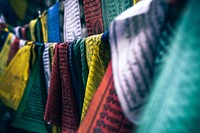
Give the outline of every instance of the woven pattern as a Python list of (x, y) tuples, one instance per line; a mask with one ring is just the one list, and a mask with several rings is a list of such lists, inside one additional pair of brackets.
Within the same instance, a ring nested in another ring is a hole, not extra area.
[(51, 7), (49, 9), (47, 13), (47, 21), (48, 37), (48, 42), (59, 42), (61, 41), (60, 34), (60, 16), (59, 18), (60, 3), (58, 2)]
[(81, 27), (80, 16), (80, 12), (79, 1), (77, 0), (68, 0), (64, 2), (64, 19), (65, 17), (64, 22), (64, 39), (65, 43), (67, 40), (67, 42), (72, 41), (77, 38), (80, 39), (82, 37), (81, 32)]
[(105, 58), (109, 59), (110, 57), (110, 51), (109, 47), (105, 48), (107, 44), (103, 44), (101, 40), (101, 38), (102, 34), (98, 35), (96, 35), (89, 37), (85, 39), (86, 51), (86, 57), (89, 71), (88, 76), (88, 78), (86, 86), (85, 95), (84, 100), (82, 113), (81, 120), (82, 121), (86, 113), (94, 94), (100, 83), (107, 67), (109, 60), (104, 60)]
[(187, 133), (189, 132), (196, 133), (200, 132), (199, 124), (200, 122), (200, 116), (199, 114), (200, 108), (199, 104), (200, 90), (199, 84), (200, 80), (200, 61), (199, 63), (200, 55), (200, 49), (199, 45), (200, 41), (199, 37), (200, 31), (200, 27), (191, 27), (191, 25), (196, 25), (200, 22), (200, 17), (197, 10), (199, 10), (200, 2), (193, 0), (188, 2), (188, 4), (182, 19), (180, 22), (178, 30), (175, 35), (176, 35), (175, 39), (172, 44), (173, 44), (170, 50), (170, 54), (164, 66), (163, 70), (155, 84), (154, 90), (150, 97), (150, 101), (148, 105), (144, 114), (143, 120), (138, 132), (143, 133), (149, 132), (150, 133), (169, 133)]
[(133, 126), (130, 121), (127, 120), (124, 115), (121, 106), (120, 106), (118, 97), (114, 88), (114, 84), (112, 74), (112, 66), (110, 62), (100, 85), (98, 88), (90, 105), (87, 113), (85, 118), (82, 122), (78, 131), (80, 133), (86, 133), (95, 132), (93, 133), (102, 132), (108, 133), (115, 132), (126, 133), (130, 132), (133, 128)]
[(46, 87), (47, 93), (48, 91), (48, 89), (50, 85), (50, 59), (49, 55), (50, 57), (49, 50), (50, 52), (49, 48), (49, 44), (47, 43), (43, 46), (45, 47), (44, 50), (43, 55), (43, 59), (44, 73), (45, 77)]
[(121, 13), (133, 5), (133, 1), (131, 0), (101, 0), (102, 9), (103, 23), (104, 27), (104, 31), (107, 31), (109, 28), (109, 26), (112, 20)]
[(139, 123), (140, 113), (143, 107), (146, 102), (146, 97), (147, 97), (151, 87), (153, 75), (153, 64), (155, 57), (155, 53), (161, 28), (164, 22), (166, 11), (166, 7), (167, 3), (164, 1), (154, 0), (156, 1), (142, 1), (126, 11), (116, 18), (112, 23), (110, 29), (110, 41), (112, 48), (112, 57), (114, 80), (115, 87), (120, 100), (120, 102), (126, 115), (131, 121), (135, 123)]
[(9, 33), (2, 48), (0, 55), (0, 75), (1, 77), (3, 73), (7, 66), (7, 62), (9, 57), (9, 54), (11, 46), (10, 46), (12, 43), (12, 39), (14, 36), (10, 33)]
[(103, 33), (104, 29), (103, 28), (103, 23), (102, 14), (101, 1), (99, 0), (83, 0), (84, 11), (86, 22), (86, 24), (88, 36), (98, 34)]
[[(16, 55), (10, 63), (8, 67), (6, 69), (3, 74), (0, 78), (0, 97), (3, 102), (8, 106), (14, 109), (15, 110), (17, 110), (24, 92), (24, 90), (26, 86), (28, 80), (30, 63), (30, 57), (32, 53), (31, 50), (33, 49), (33, 45), (31, 44), (27, 44), (27, 45), (23, 47), (18, 51)], [(32, 60), (33, 62), (34, 60), (34, 54)], [(3, 87), (8, 86), (5, 88)]]
[(37, 45), (35, 46), (35, 50), (36, 58), (34, 64), (32, 68), (28, 82), (25, 90), (19, 107), (18, 108), (15, 118), (13, 122), (13, 126), (29, 131), (41, 133), (46, 133), (47, 131), (45, 122), (43, 118), (44, 118), (44, 112), (46, 101), (46, 90), (45, 83), (43, 82), (45, 77), (44, 76), (43, 64), (42, 59), (43, 45)]

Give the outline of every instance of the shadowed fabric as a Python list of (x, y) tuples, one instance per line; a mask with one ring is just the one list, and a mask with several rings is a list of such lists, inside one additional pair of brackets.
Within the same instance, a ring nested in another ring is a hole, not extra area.
[(102, 43), (101, 38), (102, 34), (97, 35), (91, 36), (85, 39), (86, 52), (86, 56), (89, 73), (88, 74), (88, 78), (86, 86), (84, 101), (83, 106), (81, 120), (82, 121), (86, 113), (94, 94), (100, 83), (107, 67), (108, 63), (110, 59), (110, 46)]
[(61, 128), (63, 133), (68, 132), (74, 132), (76, 131), (78, 127), (77, 116), (76, 112), (74, 96), (71, 83), (71, 79), (69, 70), (68, 57), (68, 43), (62, 43), (64, 44), (59, 44), (58, 48), (59, 52), (59, 63), (60, 73), (62, 88), (62, 126)]
[[(32, 56), (32, 62), (34, 61), (34, 56), (31, 51), (35, 48), (34, 47), (32, 43), (30, 43), (23, 47), (18, 51), (16, 55), (10, 63), (8, 67), (6, 69), (3, 74), (0, 78), (0, 99), (8, 106), (14, 109), (15, 110), (17, 110), (24, 92), (28, 79), (29, 75), (29, 69), (31, 65), (30, 60), (31, 54)], [(7, 86), (6, 88), (4, 87)]]
[(42, 26), (40, 18), (37, 18), (37, 21), (35, 25), (35, 36), (36, 42), (43, 43), (43, 37)]
[(12, 43), (13, 39), (15, 39), (15, 38), (12, 33), (9, 33), (8, 36), (7, 36), (2, 48), (0, 55), (0, 77), (1, 77), (5, 70), (7, 66), (7, 62), (9, 57), (9, 54), (11, 46), (10, 46)]
[(44, 119), (48, 122), (55, 125), (61, 126), (61, 122), (62, 108), (62, 99), (61, 82), (60, 75), (59, 64), (59, 60), (58, 45), (55, 45), (54, 54), (54, 59), (52, 69), (50, 83), (50, 85), (48, 93), (48, 97), (45, 111), (45, 115)]
[(43, 65), (42, 56), (43, 48), (44, 48), (43, 44), (36, 44), (35, 48), (35, 52), (34, 50), (36, 56), (34, 64), (31, 70), (29, 79), (21, 101), (19, 107), (18, 107), (16, 115), (13, 122), (12, 126), (28, 131), (40, 133), (47, 133), (46, 125), (44, 119), (44, 113), (46, 102), (46, 98), (47, 96), (45, 82), (43, 82), (45, 78), (44, 76), (44, 72)]
[(48, 38), (48, 42), (59, 42), (61, 41), (60, 30), (60, 18), (59, 16), (60, 4), (58, 1), (57, 3), (53, 5), (53, 6), (48, 9), (47, 14), (47, 22)]
[(49, 42), (48, 41), (48, 37), (47, 24), (47, 12), (45, 11), (40, 18), (42, 27), (43, 41), (45, 43)]
[(84, 13), (85, 17), (87, 30), (88, 36), (98, 34), (103, 33), (104, 29), (103, 28), (103, 21), (102, 14), (101, 1), (99, 0), (83, 0)]
[(20, 43), (18, 38), (16, 36), (14, 40), (14, 41), (11, 45), (11, 46), (8, 58), (7, 63), (8, 66), (9, 64), (13, 58), (16, 54), (20, 47)]
[(112, 67), (111, 62), (110, 62), (101, 83), (96, 92), (89, 107), (86, 115), (79, 128), (78, 133), (92, 133), (90, 132), (98, 133), (96, 132), (112, 133), (116, 132), (125, 133), (132, 132), (130, 131), (134, 128), (133, 127), (132, 123), (128, 120), (126, 118), (123, 113), (122, 109), (119, 103), (119, 100), (116, 93), (114, 86), (112, 72)]
[(79, 1), (77, 0), (66, 0), (68, 1), (64, 1), (64, 30), (63, 28), (64, 32), (64, 42), (74, 41), (72, 40), (76, 39), (80, 39), (82, 37), (81, 32), (81, 27), (80, 12)]
[(47, 93), (48, 91), (48, 89), (50, 85), (50, 59), (49, 55), (50, 57), (49, 43), (45, 43), (44, 47), (43, 58), (44, 73), (45, 77), (46, 87)]
[(82, 74), (82, 78), (84, 90), (83, 96), (84, 96), (86, 87), (86, 85), (88, 77), (88, 69), (86, 57), (86, 50), (85, 43), (85, 39), (80, 39), (76, 41), (77, 44), (78, 42), (80, 47), (81, 61)]
[(9, 34), (8, 32), (2, 31), (4, 32), (0, 32), (0, 37), (1, 35), (0, 42), (0, 55), (2, 51), (2, 49), (4, 46), (6, 41)]
[(152, 1), (150, 0), (148, 1), (142, 1), (135, 5), (131, 8), (124, 12), (115, 19), (112, 23), (110, 29), (110, 41), (112, 50), (112, 63), (114, 79), (114, 82), (117, 94), (118, 94), (120, 102), (127, 117), (129, 119), (134, 123), (138, 124), (140, 119), (140, 114), (146, 101), (146, 99), (150, 91), (154, 74), (153, 71), (154, 63), (157, 47), (159, 44), (158, 40), (160, 36), (161, 29), (165, 21), (167, 10), (167, 2), (163, 0), (156, 0)]
[[(87, 73), (85, 68), (81, 68), (83, 67), (81, 66), (85, 67), (86, 62), (87, 63), (85, 59), (86, 59), (86, 56), (83, 60), (81, 55), (82, 53), (80, 52), (85, 52), (82, 48), (84, 47), (81, 47), (83, 39), (79, 39), (77, 40), (73, 43), (72, 50), (72, 63), (71, 63), (74, 70), (74, 76), (77, 76), (75, 77), (74, 77), (73, 84), (75, 84), (78, 86), (73, 86), (76, 88), (72, 90), (74, 90), (74, 94), (75, 98), (76, 106), (78, 117), (79, 122), (80, 122), (81, 114), (82, 110), (83, 102), (85, 91), (85, 89), (83, 83), (83, 79), (82, 74), (85, 73), (83, 74)], [(75, 79), (76, 77), (76, 81)], [(82, 62), (83, 61), (85, 62)]]
[(112, 20), (116, 17), (121, 13), (133, 5), (133, 1), (131, 0), (101, 0), (102, 12), (103, 19), (104, 31), (105, 31), (109, 30), (109, 26)]
[(150, 101), (145, 110), (141, 124), (139, 128), (138, 133), (147, 133), (145, 132), (154, 133), (187, 133), (189, 132), (196, 133), (200, 132), (200, 126), (199, 128), (200, 118), (200, 113), (199, 115), (200, 107), (199, 103), (200, 91), (200, 85), (199, 87), (200, 79), (200, 61), (199, 63), (200, 57), (200, 41), (199, 37), (200, 31), (200, 27), (191, 27), (191, 25), (199, 25), (200, 17), (198, 13), (199, 9), (200, 3), (199, 1), (192, 0), (188, 2), (187, 7), (185, 11), (179, 24), (178, 23), (179, 27), (175, 35), (175, 38), (170, 48), (169, 55), (166, 60), (166, 64), (164, 65), (163, 70), (156, 81), (152, 94), (150, 96)]
[[(35, 42), (36, 41), (35, 32), (35, 28), (37, 21), (37, 19), (33, 19), (35, 20), (31, 20), (30, 24), (29, 22), (30, 31), (31, 35), (30, 33), (31, 37), (31, 40), (29, 41), (34, 41)], [(24, 40), (26, 37), (23, 37)], [(25, 32), (25, 31), (24, 30), (24, 32)], [(23, 36), (23, 35), (22, 34), (22, 36)]]

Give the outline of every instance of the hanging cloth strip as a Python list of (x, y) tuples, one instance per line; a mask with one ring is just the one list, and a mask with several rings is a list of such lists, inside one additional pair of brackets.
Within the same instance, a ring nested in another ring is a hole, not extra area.
[(34, 32), (35, 36), (36, 42), (43, 43), (43, 37), (42, 26), (40, 18), (37, 18), (37, 21), (35, 25), (35, 34)]
[(48, 42), (48, 37), (47, 24), (47, 11), (45, 11), (40, 17), (42, 28), (43, 42), (46, 43)]
[[(18, 51), (16, 55), (10, 63), (8, 67), (6, 69), (3, 74), (0, 78), (0, 98), (7, 106), (12, 108), (15, 110), (17, 110), (24, 92), (28, 79), (29, 75), (29, 69), (32, 64), (29, 63), (32, 62), (33, 62), (35, 58), (33, 52), (30, 52), (34, 49), (34, 45), (30, 42), (30, 43), (23, 47)], [(32, 55), (32, 61), (30, 58)], [(4, 87), (7, 86), (6, 88)]]
[(71, 83), (71, 79), (69, 70), (68, 59), (68, 43), (58, 44), (59, 62), (60, 73), (62, 88), (62, 126), (61, 128), (63, 133), (68, 132), (74, 132), (76, 131), (78, 127), (77, 116), (76, 112), (75, 103), (72, 87)]
[[(14, 57), (20, 48), (20, 41), (16, 36), (14, 40), (14, 41), (11, 45), (11, 46), (8, 58), (7, 63), (7, 67), (11, 61)], [(1, 59), (0, 58), (0, 60), (1, 60)]]
[(87, 113), (79, 128), (78, 133), (102, 132), (108, 133), (111, 132), (115, 132), (126, 133), (130, 132), (133, 128), (133, 126), (131, 122), (127, 120), (123, 113), (122, 109), (119, 103), (119, 102), (114, 86), (112, 72), (112, 67), (111, 62), (110, 62), (100, 85), (98, 88), (90, 105)]
[(51, 78), (50, 86), (47, 103), (45, 114), (45, 120), (57, 126), (61, 126), (62, 132), (74, 132), (77, 130), (78, 126), (78, 121), (77, 123), (75, 104), (71, 83), (69, 68), (68, 63), (68, 51), (67, 53), (68, 47), (68, 43), (64, 43), (55, 46), (55, 53)]
[(36, 44), (35, 49), (35, 54), (36, 56), (34, 64), (31, 70), (30, 76), (20, 104), (17, 111), (15, 118), (12, 125), (15, 127), (22, 129), (24, 129), (27, 131), (35, 132), (40, 133), (47, 133), (47, 130), (45, 122), (43, 118), (44, 118), (44, 113), (46, 102), (47, 95), (46, 90), (45, 83), (43, 82), (44, 80), (44, 73), (42, 61), (43, 44)]
[[(85, 39), (86, 51), (86, 57), (89, 70), (88, 78), (86, 88), (84, 100), (82, 112), (81, 121), (82, 121), (87, 111), (89, 105), (92, 99), (94, 94), (100, 83), (107, 67), (110, 57), (110, 46), (107, 44), (103, 44), (101, 40), (102, 34), (97, 35), (91, 36)], [(105, 60), (106, 59), (108, 60)]]
[(43, 60), (44, 72), (46, 84), (46, 89), (48, 93), (48, 89), (50, 85), (50, 56), (49, 58), (50, 54), (49, 45), (48, 43), (45, 43), (44, 48), (45, 46), (43, 54)]
[(143, 107), (146, 102), (146, 98), (150, 90), (153, 76), (153, 63), (155, 58), (155, 54), (158, 41), (160, 34), (161, 28), (164, 22), (166, 11), (167, 13), (167, 2), (158, 0), (150, 1), (142, 1), (137, 4), (123, 13), (115, 19), (112, 23), (110, 29), (110, 41), (112, 48), (112, 56), (114, 80), (115, 87), (120, 100), (120, 102), (127, 117), (133, 122), (137, 124), (139, 123), (140, 115)]
[(0, 54), (0, 77), (1, 77), (5, 70), (7, 66), (7, 62), (9, 57), (9, 54), (11, 46), (10, 46), (13, 42), (15, 38), (15, 36), (11, 33), (9, 33), (3, 46), (2, 50)]
[(166, 60), (166, 64), (165, 64), (161, 73), (155, 82), (155, 85), (153, 91), (150, 96), (150, 101), (145, 109), (145, 110), (141, 125), (139, 128), (138, 133), (150, 132), (155, 133), (161, 132), (164, 133), (186, 133), (191, 132), (196, 133), (200, 132), (200, 126), (199, 128), (200, 118), (200, 108), (199, 104), (200, 90), (199, 82), (200, 84), (200, 55), (200, 41), (199, 37), (200, 31), (200, 27), (191, 27), (191, 25), (199, 25), (200, 17), (198, 13), (200, 4), (200, 1), (192, 0), (188, 1), (186, 9), (179, 24), (178, 23), (179, 28), (175, 33), (175, 38), (172, 42), (172, 47), (170, 47), (170, 53)]
[(60, 28), (60, 18), (59, 16), (60, 4), (58, 1), (56, 4), (49, 8), (49, 10), (47, 12), (47, 22), (48, 38), (48, 42), (59, 42), (61, 41)]
[[(36, 39), (35, 34), (35, 29), (37, 21), (37, 19), (33, 19), (35, 20), (32, 20), (29, 24), (30, 29), (31, 41), (34, 41), (35, 43)], [(25, 39), (27, 37), (22, 37)], [(25, 34), (25, 29), (24, 32)]]
[(88, 35), (88, 36), (98, 34), (103, 33), (104, 30), (103, 27), (102, 13), (101, 2), (100, 0), (83, 0), (84, 12), (85, 16), (86, 24)]
[(78, 38), (78, 39), (82, 37), (81, 33), (81, 29), (80, 12), (79, 1), (77, 0), (66, 0), (68, 1), (64, 1), (64, 30), (63, 28), (64, 32), (64, 42), (67, 42), (72, 41), (77, 38)]
[(102, 9), (103, 23), (104, 27), (104, 31), (107, 31), (109, 28), (109, 26), (112, 20), (121, 13), (133, 5), (133, 1), (131, 0), (101, 0)]

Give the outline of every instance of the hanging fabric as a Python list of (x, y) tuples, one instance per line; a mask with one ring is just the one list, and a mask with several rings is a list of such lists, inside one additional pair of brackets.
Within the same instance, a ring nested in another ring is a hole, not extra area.
[(7, 66), (7, 62), (9, 57), (10, 48), (11, 46), (10, 45), (14, 40), (15, 38), (12, 33), (9, 33), (8, 36), (3, 36), (7, 38), (5, 38), (5, 43), (3, 45), (0, 55), (0, 77), (1, 77)]
[(67, 42), (72, 41), (77, 38), (78, 39), (80, 39), (82, 37), (81, 33), (81, 29), (80, 12), (79, 1), (77, 0), (67, 0), (65, 1), (64, 2), (64, 30), (63, 28), (64, 32), (64, 41)]
[[(109, 44), (106, 44), (102, 43), (101, 36), (102, 38), (102, 34), (98, 34), (100, 35), (94, 35), (89, 37), (85, 39), (86, 51), (86, 56), (88, 68), (89, 69), (88, 78), (86, 86), (84, 101), (83, 106), (81, 120), (82, 121), (86, 113), (94, 94), (100, 83), (107, 67), (110, 57), (110, 48)], [(108, 60), (105, 60), (106, 59)]]
[(35, 61), (33, 66), (31, 69), (30, 76), (23, 95), (22, 99), (18, 108), (17, 111), (15, 118), (12, 125), (15, 127), (22, 129), (24, 129), (27, 131), (42, 133), (47, 133), (47, 128), (44, 119), (44, 113), (46, 102), (47, 95), (46, 90), (45, 83), (43, 82), (44, 80), (44, 72), (43, 67), (42, 54), (44, 46), (43, 44), (34, 44), (36, 45), (34, 49), (35, 55)]
[(70, 76), (68, 62), (68, 52), (67, 54), (68, 47), (68, 43), (64, 43), (62, 44), (56, 45), (55, 49), (55, 53), (53, 67), (52, 73), (49, 92), (48, 97), (46, 110), (45, 115), (45, 120), (57, 126), (61, 126), (62, 133), (63, 132), (74, 132), (76, 131), (78, 127), (77, 116), (75, 106), (74, 97), (72, 89)]
[(92, 0), (83, 0), (84, 11), (86, 23), (87, 30), (88, 36), (98, 34), (103, 33), (104, 29), (103, 28), (103, 26), (102, 11), (101, 4), (100, 0), (96, 0), (90, 1)]
[(60, 4), (58, 1), (57, 3), (53, 5), (53, 6), (48, 9), (47, 14), (47, 21), (48, 37), (48, 41), (49, 43), (54, 42), (59, 42), (61, 41), (60, 28), (60, 15), (59, 17)]
[(86, 115), (79, 128), (78, 133), (100, 132), (106, 132), (104, 133), (113, 132), (122, 132), (127, 133), (132, 131), (133, 127), (132, 123), (126, 119), (126, 118), (123, 113), (122, 109), (119, 103), (117, 95), (114, 88), (114, 83), (112, 73), (112, 67), (111, 62), (110, 62), (101, 83), (96, 92), (89, 107)]
[(149, 99), (150, 100), (148, 104), (145, 109), (144, 115), (141, 121), (141, 125), (139, 128), (138, 133), (150, 132), (154, 133), (156, 132), (169, 133), (184, 133), (191, 132), (196, 133), (200, 132), (200, 127), (196, 125), (200, 122), (200, 117), (199, 113), (200, 109), (199, 103), (200, 91), (200, 85), (199, 87), (200, 79), (200, 55), (200, 41), (199, 37), (200, 31), (200, 27), (191, 27), (191, 25), (198, 25), (200, 21), (200, 17), (198, 13), (200, 4), (199, 1), (192, 0), (189, 1), (185, 11), (181, 18), (181, 20), (178, 24), (178, 30), (175, 31), (175, 38), (172, 42), (172, 46), (170, 47), (169, 56), (167, 56), (166, 62), (163, 67), (162, 71), (155, 82), (155, 85)]
[[(4, 103), (6, 105), (9, 107), (10, 107), (15, 110), (17, 110), (24, 92), (28, 79), (29, 75), (29, 71), (33, 61), (35, 57), (32, 51), (34, 47), (34, 46), (30, 41), (30, 43), (23, 47), (18, 51), (16, 55), (10, 63), (9, 65), (3, 73), (1, 77), (0, 78), (0, 98)], [(32, 61), (30, 57), (31, 57), (32, 55)], [(7, 86), (6, 88), (4, 87)], [(30, 63), (31, 61), (31, 65)]]
[(112, 56), (114, 80), (115, 87), (120, 100), (120, 102), (127, 117), (134, 123), (139, 124), (140, 116), (143, 107), (146, 102), (146, 99), (150, 91), (152, 82), (153, 74), (153, 64), (155, 57), (154, 53), (155, 53), (161, 28), (164, 22), (167, 10), (167, 2), (160, 0), (156, 0), (152, 1), (151, 0), (147, 1), (142, 1), (137, 4), (120, 15), (112, 23), (110, 29), (110, 40), (112, 48)]
[(40, 17), (42, 28), (43, 38), (43, 42), (46, 43), (48, 42), (48, 37), (47, 24), (47, 12), (45, 11)]
[(116, 17), (121, 13), (133, 5), (133, 1), (131, 0), (101, 0), (102, 12), (103, 19), (104, 31), (105, 31), (109, 30), (109, 26), (112, 20)]

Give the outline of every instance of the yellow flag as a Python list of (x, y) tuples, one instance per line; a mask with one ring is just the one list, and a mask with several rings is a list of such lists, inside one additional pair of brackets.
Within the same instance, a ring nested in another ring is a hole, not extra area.
[[(90, 103), (92, 99), (94, 94), (100, 83), (105, 72), (107, 66), (110, 59), (110, 48), (105, 48), (103, 42), (102, 44), (101, 38), (102, 34), (97, 35), (91, 36), (85, 39), (86, 51), (86, 56), (88, 67), (89, 72), (87, 81), (85, 94), (83, 106), (81, 120), (82, 121), (86, 113)], [(103, 52), (103, 54), (102, 55), (102, 50)], [(107, 45), (109, 44), (104, 44)], [(103, 50), (101, 49), (105, 49)], [(107, 60), (104, 60), (105, 59)]]
[(32, 50), (34, 50), (34, 45), (32, 44), (30, 44), (23, 47), (18, 51), (16, 55), (5, 70), (3, 74), (0, 78), (0, 98), (3, 102), (6, 105), (14, 109), (16, 111), (19, 105), (27, 83), (29, 75), (30, 60), (31, 54), (33, 55), (33, 61), (35, 56), (32, 53)]
[(48, 41), (48, 37), (47, 24), (47, 12), (45, 11), (40, 18), (42, 27), (42, 30), (44, 43), (47, 43)]
[(9, 55), (10, 50), (10, 46), (12, 42), (14, 39), (11, 38), (15, 37), (10, 33), (9, 33), (3, 47), (1, 52), (0, 55), (0, 76), (1, 76), (5, 69), (6, 68)]
[(35, 27), (37, 20), (38, 19), (36, 19), (32, 20), (29, 24), (31, 37), (31, 41), (36, 41), (36, 38), (34, 32), (35, 34)]

